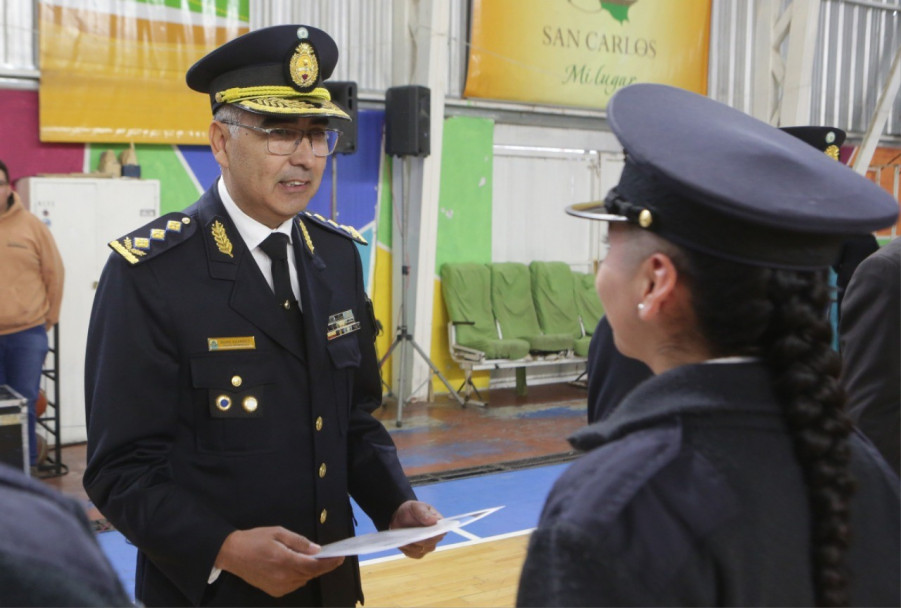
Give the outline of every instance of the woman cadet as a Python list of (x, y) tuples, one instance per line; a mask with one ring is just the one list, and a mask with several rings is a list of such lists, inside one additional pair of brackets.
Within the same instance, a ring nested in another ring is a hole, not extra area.
[(626, 162), (620, 181), (603, 202), (573, 205), (570, 214), (608, 221), (609, 250), (595, 281), (620, 352), (646, 363), (656, 374), (631, 393), (607, 419), (578, 431), (569, 441), (586, 453), (561, 476), (546, 501), (521, 574), (517, 603), (521, 606), (679, 605), (782, 606), (899, 605), (899, 480), (845, 417), (838, 377), (841, 360), (830, 347), (828, 268), (846, 237), (893, 224), (899, 205), (887, 192), (798, 139), (706, 97), (663, 85), (639, 84), (620, 89), (608, 106), (608, 122), (625, 150)]

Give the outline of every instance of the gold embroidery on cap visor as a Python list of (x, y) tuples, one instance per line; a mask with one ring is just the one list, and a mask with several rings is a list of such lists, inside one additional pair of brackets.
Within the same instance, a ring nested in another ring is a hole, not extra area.
[(217, 102), (233, 104), (252, 112), (268, 114), (276, 114), (310, 116), (318, 116), (350, 120), (350, 116), (338, 106), (331, 101), (331, 97), (327, 89), (319, 87), (305, 94), (286, 86), (259, 86), (255, 87), (236, 87), (217, 92), (215, 98)]
[(317, 83), (319, 75), (319, 69), (318, 60), (312, 45), (306, 42), (302, 42), (296, 47), (294, 52), (289, 61), (289, 73), (293, 82), (300, 88), (305, 89), (315, 85)]

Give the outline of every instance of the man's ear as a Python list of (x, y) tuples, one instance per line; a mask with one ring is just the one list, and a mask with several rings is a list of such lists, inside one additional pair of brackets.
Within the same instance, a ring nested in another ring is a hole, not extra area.
[(642, 319), (648, 319), (658, 315), (662, 312), (671, 310), (673, 305), (680, 296), (681, 290), (677, 290), (679, 274), (672, 260), (668, 255), (658, 252), (647, 258), (643, 264), (641, 270), (644, 282), (641, 304), (639, 315)]
[(214, 120), (210, 123), (209, 134), (210, 147), (217, 162), (222, 168), (228, 168), (228, 155), (226, 149), (226, 145), (229, 138), (228, 126)]

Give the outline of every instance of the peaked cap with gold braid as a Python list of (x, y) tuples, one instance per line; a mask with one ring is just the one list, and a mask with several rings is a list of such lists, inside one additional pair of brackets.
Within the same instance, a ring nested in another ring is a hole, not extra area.
[(210, 94), (213, 113), (223, 104), (232, 104), (252, 113), (277, 116), (335, 118), (349, 120), (349, 115), (331, 100), (330, 92), (321, 84), (332, 74), (338, 59), (337, 45), (328, 34), (314, 27), (301, 25), (281, 25), (254, 30), (230, 41), (209, 53), (194, 64), (187, 72), (186, 81), (190, 89)]

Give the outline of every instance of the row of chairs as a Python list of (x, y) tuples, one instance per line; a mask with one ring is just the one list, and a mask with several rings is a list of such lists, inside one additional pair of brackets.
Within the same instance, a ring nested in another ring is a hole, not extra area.
[(442, 290), (449, 320), (448, 330), (451, 355), (464, 371), (467, 377), (462, 388), (466, 402), (475, 388), (471, 380), (471, 372), (486, 369), (521, 368), (524, 389), (524, 368), (529, 366), (583, 361), (587, 354), (590, 337), (603, 313), (603, 308), (595, 290), (593, 275), (574, 271), (564, 262), (533, 261), (529, 264), (504, 262), (486, 264), (470, 263), (446, 263), (441, 267)]

